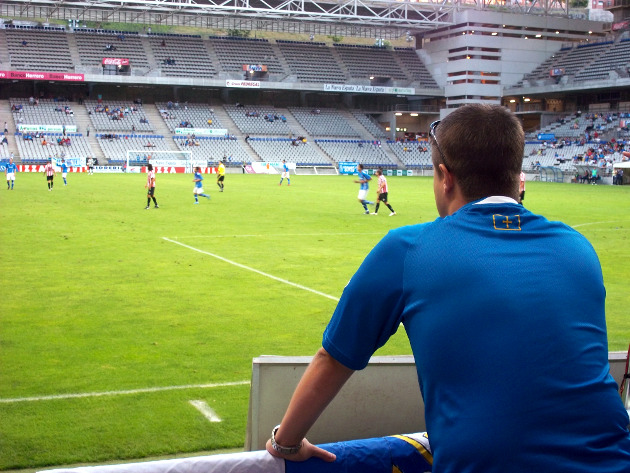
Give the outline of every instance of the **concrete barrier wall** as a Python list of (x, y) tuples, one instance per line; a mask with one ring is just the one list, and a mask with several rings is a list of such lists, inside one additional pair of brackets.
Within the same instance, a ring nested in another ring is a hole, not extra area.
[[(354, 374), (307, 435), (312, 443), (325, 443), (425, 431), (424, 406), (418, 384), (413, 356), (392, 356), (388, 357), (373, 357), (365, 369)], [(295, 388), (312, 357), (287, 357), (264, 356), (253, 359), (252, 377), (245, 450), (249, 451), (263, 449), (273, 427), (280, 422)], [(619, 386), (625, 370), (626, 352), (610, 352), (609, 357), (611, 373)]]

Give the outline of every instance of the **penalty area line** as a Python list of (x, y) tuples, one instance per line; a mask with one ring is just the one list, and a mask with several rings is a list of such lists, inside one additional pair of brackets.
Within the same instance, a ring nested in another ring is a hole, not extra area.
[(318, 295), (338, 302), (339, 298), (332, 296), (316, 290), (287, 280), (264, 272), (256, 269), (233, 261), (215, 254), (196, 248), (166, 237), (161, 237), (166, 241), (176, 244), (191, 250), (220, 260), (227, 263), (277, 281)]
[(190, 385), (168, 386), (135, 389), (131, 390), (110, 391), (100, 392), (75, 393), (17, 398), (0, 399), (0, 404), (40, 401), (85, 398), (108, 396), (129, 395), (133, 394), (150, 393), (178, 390), (197, 389), (202, 389), (246, 385), (250, 384), (250, 381), (238, 381), (234, 382), (218, 383)]

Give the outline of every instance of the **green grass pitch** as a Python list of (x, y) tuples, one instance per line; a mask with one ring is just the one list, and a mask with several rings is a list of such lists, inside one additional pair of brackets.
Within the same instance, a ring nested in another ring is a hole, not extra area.
[[(0, 471), (80, 463), (94, 463), (242, 447), (245, 435), (252, 358), (262, 355), (312, 355), (321, 344), (321, 334), (345, 285), (366, 254), (390, 228), (436, 219), (431, 178), (390, 177), (390, 200), (398, 215), (392, 218), (382, 205), (379, 216), (365, 216), (356, 198), (358, 187), (351, 176), (293, 176), (290, 187), (278, 186), (279, 176), (227, 174), (225, 193), (218, 193), (214, 176), (206, 175), (204, 183), (213, 200), (194, 205), (192, 175), (157, 175), (157, 195), (160, 209), (146, 210), (145, 174), (69, 174), (67, 188), (58, 174), (53, 192), (48, 192), (43, 174), (18, 173), (14, 191), (0, 190), (1, 299), (0, 308)], [(630, 257), (630, 187), (528, 182), (525, 204), (532, 210), (575, 227), (592, 242), (601, 259), (606, 285), (610, 350), (626, 350), (630, 339), (629, 295)], [(411, 352), (402, 330), (378, 354), (407, 354)], [(189, 403), (192, 399), (205, 401), (223, 421), (211, 424)], [(378, 297), (378, 288), (372, 288), (365, 297)]]

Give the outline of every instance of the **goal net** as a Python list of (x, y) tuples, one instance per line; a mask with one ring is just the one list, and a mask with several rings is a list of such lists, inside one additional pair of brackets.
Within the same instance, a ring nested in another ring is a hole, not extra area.
[[(192, 151), (180, 151), (158, 150), (148, 149), (147, 148), (140, 150), (127, 150), (126, 155), (127, 170), (136, 167), (142, 167), (150, 163), (155, 167), (167, 167), (184, 168), (186, 173), (191, 173), (194, 167), (202, 165), (193, 161), (192, 155)], [(203, 166), (207, 165), (204, 161)]]

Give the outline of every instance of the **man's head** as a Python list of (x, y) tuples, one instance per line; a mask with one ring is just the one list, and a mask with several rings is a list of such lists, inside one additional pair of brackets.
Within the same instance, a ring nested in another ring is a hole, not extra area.
[(152, 171), (153, 169), (153, 167), (151, 163), (150, 162), (147, 166), (148, 171)]
[(520, 121), (506, 108), (496, 105), (469, 104), (458, 108), (431, 129), (430, 134), (432, 141), (432, 158), (434, 166), (435, 179), (441, 180), (446, 172), (453, 177), (464, 200), (469, 202), (493, 195), (497, 195), (518, 198), (519, 176), (522, 166), (524, 146), (524, 133)]
[(383, 175), (383, 172), (380, 168), (376, 170), (375, 173), (378, 177), (379, 176)]
[(358, 171), (362, 171), (364, 168), (362, 164), (358, 164), (358, 168), (357, 166)]

